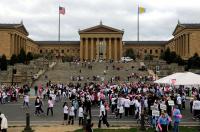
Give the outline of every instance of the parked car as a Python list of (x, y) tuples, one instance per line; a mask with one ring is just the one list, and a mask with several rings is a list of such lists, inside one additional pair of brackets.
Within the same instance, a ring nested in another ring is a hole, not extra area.
[(129, 57), (122, 57), (121, 60), (123, 62), (128, 62), (133, 61), (133, 59)]

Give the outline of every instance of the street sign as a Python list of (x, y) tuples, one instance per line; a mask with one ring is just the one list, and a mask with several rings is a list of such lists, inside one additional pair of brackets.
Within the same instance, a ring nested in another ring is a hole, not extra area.
[(158, 105), (153, 105), (149, 108), (152, 110), (158, 110)]
[(156, 110), (153, 110), (152, 112), (152, 116), (158, 116), (159, 118), (160, 115), (160, 111)]
[(166, 110), (166, 105), (162, 104), (160, 104), (160, 109), (162, 110)]
[(169, 106), (174, 106), (174, 101), (173, 100), (169, 100), (168, 102)]

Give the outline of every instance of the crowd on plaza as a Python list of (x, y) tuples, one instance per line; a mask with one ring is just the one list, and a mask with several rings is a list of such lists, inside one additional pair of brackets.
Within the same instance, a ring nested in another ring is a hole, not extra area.
[[(107, 120), (107, 114), (113, 114), (116, 119), (125, 118), (134, 118), (141, 121), (141, 115), (144, 114), (146, 118), (145, 119), (151, 126), (163, 132), (167, 131), (172, 126), (174, 126), (175, 131), (178, 131), (178, 127), (182, 116), (182, 111), (186, 109), (186, 97), (190, 96), (194, 97), (190, 100), (190, 106), (188, 107), (193, 114), (193, 118), (200, 119), (200, 91), (195, 88), (190, 88), (192, 89), (181, 87), (176, 88), (169, 86), (160, 86), (156, 84), (144, 82), (124, 82), (119, 84), (100, 82), (102, 83), (85, 83), (82, 87), (80, 83), (69, 83), (68, 85), (60, 84), (54, 84), (49, 81), (45, 86), (41, 85), (35, 86), (35, 93), (37, 97), (35, 100), (35, 115), (40, 115), (46, 113), (47, 117), (51, 112), (51, 116), (54, 116), (54, 111), (53, 111), (55, 103), (60, 101), (63, 102), (63, 124), (74, 124), (74, 120), (78, 117), (79, 125), (83, 125), (86, 120), (92, 123), (92, 116), (91, 111), (92, 107), (99, 107), (100, 111), (99, 116), (99, 122), (98, 127), (101, 127), (101, 123), (106, 124), (109, 128), (109, 124)], [(22, 88), (24, 93), (19, 94), (23, 94), (24, 102), (23, 107), (29, 107), (29, 95), (27, 94), (29, 90), (26, 85)], [(43, 110), (44, 100), (48, 100), (47, 103), (48, 106), (47, 111)], [(7, 97), (5, 103), (10, 103), (7, 101), (17, 101), (17, 99), (12, 100)], [(17, 97), (19, 96), (17, 92), (21, 90), (15, 90)], [(4, 92), (8, 93), (8, 91), (4, 88)]]
[[(192, 87), (193, 88), (186, 88), (182, 86), (178, 87), (171, 86), (167, 85), (159, 85), (152, 82), (153, 78), (150, 76), (145, 76), (145, 77), (135, 73), (132, 73), (126, 77), (128, 77), (128, 79), (133, 78), (138, 81), (131, 82), (131, 81), (121, 82), (106, 81), (88, 82), (83, 85), (79, 82), (66, 84), (55, 84), (50, 81), (44, 85), (40, 84), (34, 87), (36, 97), (35, 102), (35, 115), (39, 115), (43, 114), (48, 116), (50, 111), (52, 117), (54, 114), (54, 107), (57, 102), (63, 102), (63, 124), (74, 124), (74, 120), (78, 118), (79, 125), (84, 125), (88, 132), (91, 131), (93, 125), (92, 122), (93, 117), (92, 116), (91, 110), (94, 106), (99, 108), (99, 120), (98, 127), (101, 127), (102, 122), (108, 127), (110, 126), (108, 118), (108, 114), (112, 114), (115, 118), (119, 120), (122, 118), (134, 118), (140, 122), (142, 116), (144, 116), (145, 123), (153, 127), (159, 131), (166, 132), (173, 126), (174, 132), (178, 132), (178, 127), (182, 117), (183, 119), (182, 113), (186, 108), (190, 108), (190, 111), (193, 115), (193, 119), (200, 119), (200, 89)], [(29, 93), (30, 89), (26, 84), (22, 87), (14, 86), (10, 87), (3, 84), (0, 89), (0, 98), (1, 104), (5, 104), (11, 102), (17, 102), (19, 98), (23, 96), (24, 101), (22, 106), (29, 108), (30, 97)], [(44, 105), (44, 100), (48, 100), (46, 106), (47, 104), (47, 110), (42, 109)], [(191, 97), (189, 107), (185, 107), (189, 103), (186, 103), (187, 97)], [(1, 116), (2, 122), (5, 117)]]

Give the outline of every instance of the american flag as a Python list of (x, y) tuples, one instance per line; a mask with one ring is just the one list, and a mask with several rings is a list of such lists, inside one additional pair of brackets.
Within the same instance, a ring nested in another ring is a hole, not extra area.
[(59, 14), (63, 14), (64, 16), (65, 12), (65, 8), (63, 7), (59, 7)]

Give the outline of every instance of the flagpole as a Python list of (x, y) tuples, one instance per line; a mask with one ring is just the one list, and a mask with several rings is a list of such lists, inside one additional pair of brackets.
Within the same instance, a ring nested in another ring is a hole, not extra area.
[(58, 41), (60, 41), (60, 4), (59, 7), (59, 12), (58, 10), (59, 18), (59, 24), (58, 27), (59, 25), (58, 29), (59, 27), (58, 32)]
[[(140, 14), (139, 9), (139, 4), (138, 6), (138, 10), (137, 14), (138, 12), (137, 17), (137, 37), (138, 47), (139, 45), (139, 12)], [(138, 51), (138, 56), (140, 59), (140, 48)]]
[(137, 19), (137, 40), (139, 43), (139, 4), (138, 6), (138, 12), (137, 16), (138, 14)]
[[(59, 25), (58, 29), (59, 27), (58, 32), (58, 40), (60, 43), (60, 2), (59, 5), (59, 12), (58, 10), (59, 16), (59, 24), (58, 27)], [(58, 51), (59, 49), (58, 55), (59, 53), (58, 58), (60, 59), (61, 54), (60, 47), (61, 47), (59, 43)]]

